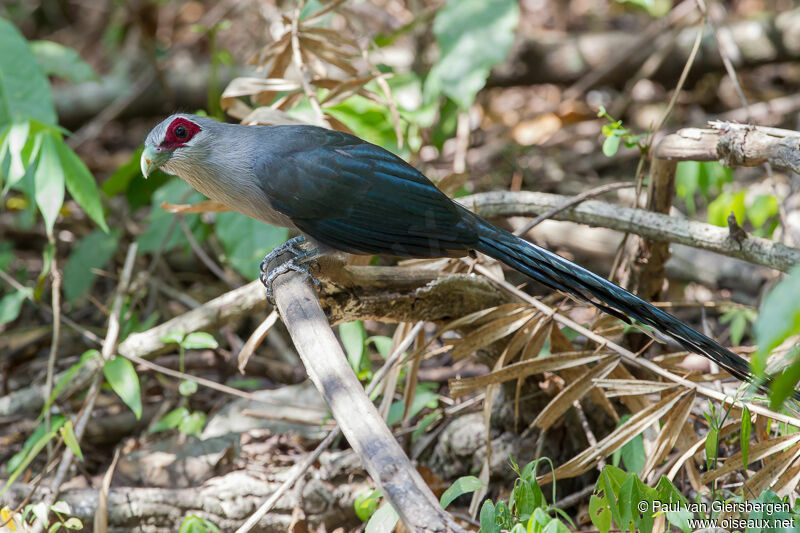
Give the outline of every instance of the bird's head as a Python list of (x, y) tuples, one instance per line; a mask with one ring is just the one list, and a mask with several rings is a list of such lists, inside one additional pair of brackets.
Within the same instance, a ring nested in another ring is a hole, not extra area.
[(192, 165), (203, 161), (211, 151), (211, 143), (214, 127), (220, 123), (208, 118), (186, 114), (174, 114), (164, 120), (152, 129), (145, 140), (144, 150), (141, 156), (140, 162), (142, 174), (146, 179), (155, 169), (160, 168), (171, 174), (176, 174), (182, 166)]

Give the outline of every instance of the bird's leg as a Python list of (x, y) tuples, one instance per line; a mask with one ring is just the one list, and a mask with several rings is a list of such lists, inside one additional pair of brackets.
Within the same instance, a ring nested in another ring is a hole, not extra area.
[[(273, 292), (273, 285), (274, 281), (278, 276), (291, 270), (306, 273), (318, 288), (321, 284), (311, 272), (311, 268), (316, 264), (315, 260), (319, 255), (319, 251), (315, 249), (308, 251), (304, 251), (298, 247), (305, 242), (305, 237), (300, 235), (273, 249), (262, 261), (260, 265), (260, 269), (261, 273), (259, 277), (267, 290), (267, 298), (270, 303), (274, 304)], [(270, 271), (267, 270), (269, 265), (279, 256), (287, 252), (293, 254), (294, 257), (281, 263)]]

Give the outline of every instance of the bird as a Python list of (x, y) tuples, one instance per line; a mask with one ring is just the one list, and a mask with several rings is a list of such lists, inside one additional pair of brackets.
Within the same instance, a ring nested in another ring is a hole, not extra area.
[[(296, 257), (269, 273), (263, 272), (270, 255), (262, 263), (262, 281), (269, 285), (277, 274), (290, 269), (306, 271), (302, 265), (331, 249), (361, 255), (381, 254), (405, 257), (461, 257), (476, 251), (487, 255), (551, 289), (578, 298), (627, 323), (635, 320), (670, 338), (686, 350), (707, 357), (741, 381), (763, 385), (751, 372), (747, 361), (713, 339), (697, 331), (670, 314), (600, 276), (556, 254), (496, 226), (450, 199), (416, 168), (389, 151), (350, 134), (310, 125), (247, 125), (226, 123), (202, 116), (179, 113), (162, 120), (147, 135), (140, 161), (144, 178), (157, 168), (179, 177), (207, 197), (256, 220), (297, 230), (302, 234), (272, 254), (290, 249)], [(312, 251), (302, 253), (295, 247), (305, 239), (311, 243)]]

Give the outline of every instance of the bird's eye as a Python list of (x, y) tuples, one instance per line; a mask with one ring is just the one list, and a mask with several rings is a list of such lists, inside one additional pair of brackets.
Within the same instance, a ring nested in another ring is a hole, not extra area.
[(181, 125), (179, 125), (175, 128), (174, 132), (176, 137), (180, 139), (186, 139), (188, 132), (185, 126)]

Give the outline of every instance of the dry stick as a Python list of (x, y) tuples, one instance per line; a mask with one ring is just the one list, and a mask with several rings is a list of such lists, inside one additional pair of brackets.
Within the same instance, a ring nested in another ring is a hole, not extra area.
[(650, 371), (670, 381), (677, 383), (723, 403), (734, 405), (739, 404), (748, 407), (750, 411), (796, 427), (800, 428), (800, 419), (773, 411), (769, 409), (752, 403), (734, 399), (715, 390), (685, 379), (666, 370), (646, 359), (638, 357), (632, 352), (584, 327), (563, 315), (557, 313), (550, 307), (506, 282), (495, 278), (492, 271), (481, 265), (477, 265), (476, 270), (488, 278), (495, 284), (533, 306), (563, 325), (598, 343), (603, 344), (626, 360)]
[(208, 255), (195, 238), (185, 219), (180, 212), (176, 214), (183, 232), (195, 254), (206, 267), (223, 282), (231, 288), (235, 288), (241, 285), (230, 280), (221, 267), (216, 264)]
[[(45, 388), (45, 397), (50, 398), (53, 388), (55, 369), (55, 365), (60, 337), (61, 315), (61, 292), (62, 278), (61, 274), (58, 270), (58, 265), (55, 252), (56, 248), (55, 239), (50, 231), (48, 235), (49, 242), (53, 247), (54, 251), (50, 266), (51, 270), (52, 283), (51, 290), (51, 303), (53, 311), (53, 328), (52, 332), (50, 350), (47, 363), (47, 370)], [(50, 409), (45, 410), (45, 423), (46, 431), (49, 433), (51, 429)], [(52, 443), (49, 441), (47, 446), (48, 460), (52, 459), (53, 450)]]
[[(122, 308), (123, 299), (130, 281), (135, 261), (138, 244), (133, 242), (128, 249), (125, 261), (109, 319), (108, 330), (103, 344), (101, 353), (105, 362), (110, 359), (116, 346), (120, 328), (119, 320)], [(99, 394), (103, 379), (103, 374), (98, 372), (92, 384), (81, 412), (74, 426), (75, 439), (79, 444), (92, 413), (95, 402)], [(50, 491), (43, 499), (46, 509), (50, 508), (54, 503), (57, 497), (61, 486), (71, 466), (74, 455), (71, 448), (67, 447), (51, 484)], [(40, 532), (43, 524), (39, 521), (34, 529), (34, 533)]]
[[(729, 229), (636, 208), (625, 207), (595, 200), (588, 200), (577, 206), (551, 217), (556, 220), (569, 221), (636, 234), (651, 240), (676, 243), (707, 250), (786, 272), (800, 262), (800, 250), (786, 246), (768, 239), (750, 236), (741, 244), (729, 239)], [(558, 206), (564, 202), (565, 196), (546, 193), (496, 191), (459, 198), (459, 202), (484, 217), (511, 216), (527, 216), (544, 212)], [(676, 141), (668, 146), (670, 151), (676, 159), (693, 159), (699, 157), (697, 143), (690, 140), (682, 146)], [(688, 157), (679, 156), (679, 150), (692, 150)], [(668, 149), (663, 140), (658, 149)], [(705, 160), (710, 160), (716, 156), (711, 152)]]
[(384, 495), (411, 531), (464, 531), (461, 527), (444, 511), (426, 483), (412, 465), (386, 425), (355, 376), (340, 345), (332, 331), (313, 288), (304, 274), (292, 272), (277, 277), (274, 284), (275, 299), (284, 322), (311, 379), (328, 404), (343, 433)]
[(528, 233), (529, 231), (542, 222), (586, 200), (611, 191), (635, 186), (635, 184), (628, 182), (618, 182), (604, 185), (588, 190), (573, 197), (557, 207), (551, 209), (535, 218), (520, 229), (514, 232), (514, 235), (520, 236)]
[[(319, 457), (323, 451), (329, 447), (340, 434), (340, 428), (338, 427), (329, 433), (323, 441), (300, 463), (296, 465), (282, 484), (235, 533), (248, 533), (259, 521), (297, 481), (311, 466)], [(397, 346), (394, 351), (375, 375), (372, 382), (366, 388), (365, 393), (368, 397), (378, 387), (390, 370), (399, 360), (411, 344), (416, 336), (422, 329), (424, 322), (418, 322)]]

